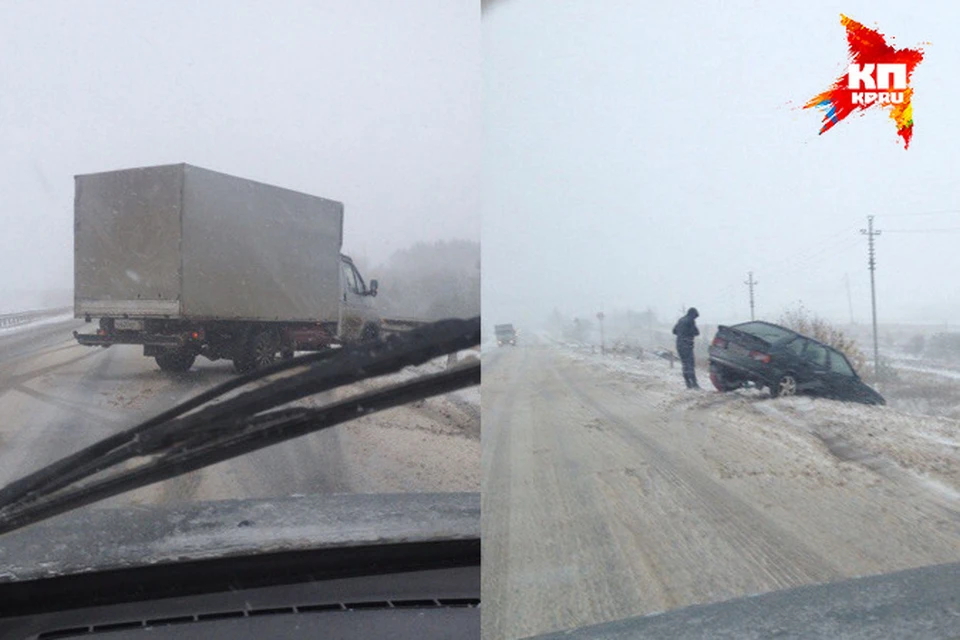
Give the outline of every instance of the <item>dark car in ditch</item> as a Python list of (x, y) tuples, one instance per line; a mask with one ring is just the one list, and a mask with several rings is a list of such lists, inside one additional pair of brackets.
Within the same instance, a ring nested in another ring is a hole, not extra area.
[(876, 391), (863, 382), (846, 357), (837, 349), (784, 327), (761, 321), (753, 321), (730, 326), (720, 325), (709, 349), (711, 381), (719, 391), (730, 391), (752, 384), (758, 388), (767, 387), (773, 397), (807, 394), (839, 400), (861, 402), (867, 404), (885, 404), (884, 398)]

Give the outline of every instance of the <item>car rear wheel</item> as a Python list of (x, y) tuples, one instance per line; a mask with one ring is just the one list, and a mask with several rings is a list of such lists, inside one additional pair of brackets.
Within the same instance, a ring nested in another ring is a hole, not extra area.
[(770, 387), (772, 397), (788, 397), (796, 395), (797, 391), (797, 382), (795, 377), (791, 374), (786, 374), (780, 378), (778, 382)]
[(742, 386), (740, 383), (732, 381), (728, 372), (722, 367), (715, 364), (711, 364), (710, 369), (710, 379), (716, 389), (721, 392), (730, 392)]

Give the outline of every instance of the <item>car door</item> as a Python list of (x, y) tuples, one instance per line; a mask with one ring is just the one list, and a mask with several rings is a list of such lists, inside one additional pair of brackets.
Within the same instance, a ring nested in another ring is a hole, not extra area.
[(829, 372), (826, 377), (833, 398), (846, 400), (858, 400), (863, 394), (862, 383), (845, 357), (837, 350), (830, 348), (828, 352), (829, 356)]
[(803, 352), (808, 341), (799, 336), (778, 344), (776, 350), (779, 357), (777, 363), (777, 378), (790, 371), (795, 371), (799, 368), (803, 368)]
[(828, 382), (829, 372), (829, 356), (827, 347), (811, 340), (804, 340), (805, 344), (801, 360), (801, 369), (798, 373), (798, 388), (810, 393), (820, 395), (828, 394), (830, 386)]
[(364, 320), (364, 308), (362, 292), (353, 265), (341, 260), (341, 307), (340, 340), (346, 342), (353, 342), (359, 340)]

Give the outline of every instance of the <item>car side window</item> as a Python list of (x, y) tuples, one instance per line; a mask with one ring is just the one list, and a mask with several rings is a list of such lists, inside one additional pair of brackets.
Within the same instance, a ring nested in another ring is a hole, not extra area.
[(827, 364), (827, 350), (824, 346), (811, 342), (807, 342), (806, 348), (804, 352), (804, 359), (820, 367), (826, 368)]
[(354, 273), (353, 274), (356, 284), (356, 292), (361, 294), (365, 292), (366, 286), (361, 276), (355, 266), (350, 266), (350, 270)]
[(800, 338), (795, 338), (785, 345), (786, 349), (790, 352), (799, 357), (801, 356), (805, 345), (805, 341)]
[(830, 352), (830, 368), (832, 372), (851, 377), (855, 377), (855, 373), (844, 356), (831, 348)]
[(345, 263), (341, 263), (345, 291), (350, 291), (354, 293), (360, 293), (357, 286), (356, 277), (353, 268), (349, 265)]

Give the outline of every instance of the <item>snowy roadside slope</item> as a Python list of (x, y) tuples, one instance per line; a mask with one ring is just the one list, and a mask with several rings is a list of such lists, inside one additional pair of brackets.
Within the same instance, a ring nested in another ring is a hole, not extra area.
[(652, 405), (665, 412), (706, 412), (713, 418), (738, 428), (764, 432), (785, 442), (786, 446), (813, 462), (821, 470), (840, 464), (854, 464), (881, 475), (895, 475), (937, 494), (956, 507), (960, 507), (960, 420), (910, 413), (894, 409), (808, 397), (772, 399), (766, 393), (749, 390), (721, 394), (713, 390), (689, 391), (683, 387), (678, 364), (672, 370), (669, 363), (657, 357), (633, 358), (593, 353), (586, 347), (554, 341), (554, 346), (570, 359), (605, 369), (642, 391), (635, 401)]

